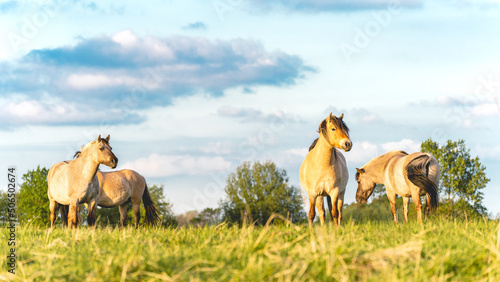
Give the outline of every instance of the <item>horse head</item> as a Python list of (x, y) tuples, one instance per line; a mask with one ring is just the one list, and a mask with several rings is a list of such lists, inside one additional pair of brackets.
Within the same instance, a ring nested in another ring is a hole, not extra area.
[(117, 167), (118, 162), (118, 158), (114, 154), (112, 151), (112, 147), (109, 145), (110, 135), (105, 138), (101, 138), (100, 134), (97, 139), (86, 145), (82, 149), (80, 155), (87, 151), (91, 154), (91, 158), (97, 163), (106, 165), (113, 169)]
[(376, 184), (366, 172), (364, 168), (358, 169), (360, 168), (356, 168), (357, 172), (356, 173), (355, 178), (358, 184), (358, 186), (356, 194), (356, 201), (363, 204), (367, 203), (368, 198), (370, 197), (376, 185)]
[(337, 117), (331, 113), (330, 113), (328, 117), (321, 123), (319, 131), (320, 131), (330, 144), (333, 147), (341, 149), (345, 151), (350, 151), (352, 147), (352, 143), (349, 136), (349, 129), (343, 120), (344, 114), (339, 117)]

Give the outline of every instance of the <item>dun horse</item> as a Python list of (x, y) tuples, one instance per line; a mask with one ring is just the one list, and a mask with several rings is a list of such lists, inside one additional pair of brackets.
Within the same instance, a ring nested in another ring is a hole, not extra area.
[(48, 175), (48, 196), (50, 203), (50, 216), (51, 226), (53, 227), (56, 217), (56, 211), (59, 205), (67, 205), (70, 209), (61, 210), (62, 217), (66, 213), (72, 228), (77, 228), (79, 221), (79, 212), (82, 204), (88, 204), (88, 221), (89, 225), (93, 225), (95, 221), (96, 209), (96, 202), (99, 191), (99, 185), (96, 173), (100, 164), (104, 164), (112, 168), (116, 168), (118, 161), (117, 157), (113, 154), (112, 149), (109, 145), (110, 136), (104, 139), (100, 135), (97, 139), (84, 146), (80, 157), (76, 160), (70, 162), (65, 161), (57, 163), (50, 168)]
[(343, 155), (335, 148), (340, 148), (347, 152), (351, 150), (352, 146), (349, 136), (349, 130), (343, 120), (343, 113), (339, 118), (331, 114), (322, 121), (319, 127), (319, 137), (312, 144), (307, 155), (300, 168), (300, 172), (299, 176), (302, 187), (307, 191), (310, 205), (309, 216), (309, 223), (311, 226), (315, 215), (315, 205), (317, 208), (321, 225), (323, 225), (325, 220), (325, 212), (323, 198), (326, 195), (331, 218), (335, 221), (336, 226), (340, 225), (342, 214), (342, 209), (345, 191), (348, 180), (348, 172), (345, 159)]
[[(152, 200), (144, 177), (134, 170), (125, 169), (120, 171), (107, 172), (97, 171), (96, 175), (97, 175), (99, 182), (99, 195), (97, 201), (98, 206), (105, 208), (119, 207), (120, 217), (120, 226), (124, 226), (127, 219), (127, 208), (129, 203), (131, 202), (134, 213), (136, 228), (139, 224), (140, 218), (140, 204), (142, 199), (146, 214), (146, 224), (155, 224), (159, 219), (158, 212)], [(77, 152), (75, 155), (76, 159), (80, 156), (81, 152)], [(62, 212), (63, 224), (65, 219)]]
[(403, 151), (391, 151), (381, 156), (374, 158), (361, 168), (357, 168), (356, 178), (358, 185), (356, 199), (358, 203), (366, 203), (369, 197), (377, 184), (382, 184), (386, 187), (386, 191), (391, 207), (394, 222), (397, 222), (396, 209), (396, 195), (403, 196), (403, 212), (405, 221), (408, 222), (408, 205), (410, 196), (413, 200), (416, 208), (418, 222), (422, 224), (422, 204), (420, 199), (420, 195), (426, 195), (426, 214), (437, 209), (438, 203), (438, 194), (437, 189), (439, 182), (440, 171), (438, 162), (433, 156), (427, 153), (416, 152), (409, 155)]

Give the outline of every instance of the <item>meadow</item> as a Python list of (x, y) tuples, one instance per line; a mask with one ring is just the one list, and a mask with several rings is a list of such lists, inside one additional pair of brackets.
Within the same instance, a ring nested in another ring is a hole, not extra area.
[[(390, 221), (357, 223), (346, 220), (341, 228), (328, 225), (322, 227), (317, 224), (311, 229), (306, 225), (281, 224), (258, 227), (253, 226), (233, 227), (223, 224), (218, 226), (175, 228), (94, 228), (82, 227), (77, 230), (66, 230), (59, 227), (52, 229), (26, 225), (18, 227), (16, 235), (18, 245), (16, 251), (18, 258), (15, 276), (8, 273), (6, 256), (1, 256), (1, 279), (19, 281), (139, 281), (159, 280), (172, 281), (261, 281), (266, 280), (291, 281), (500, 281), (500, 237), (499, 222), (487, 220), (458, 221), (434, 217), (427, 220), (423, 228), (414, 221), (407, 224), (394, 224)], [(1, 236), (6, 239), (9, 233), (3, 227)], [(3, 253), (8, 253), (5, 242)]]

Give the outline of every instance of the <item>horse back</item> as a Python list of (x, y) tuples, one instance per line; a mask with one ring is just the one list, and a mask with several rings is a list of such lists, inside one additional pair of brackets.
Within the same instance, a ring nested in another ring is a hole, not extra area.
[(98, 171), (97, 175), (99, 182), (99, 188), (100, 186), (98, 205), (105, 207), (111, 207), (123, 204), (130, 199), (134, 202), (141, 199), (146, 184), (144, 178), (138, 173), (129, 169), (124, 169), (124, 170), (105, 172)]
[(387, 160), (384, 166), (384, 184), (389, 191), (394, 191), (398, 195), (406, 197), (411, 197), (411, 190), (408, 185), (406, 177), (405, 168), (407, 164), (409, 159), (409, 155), (403, 152), (394, 152)]

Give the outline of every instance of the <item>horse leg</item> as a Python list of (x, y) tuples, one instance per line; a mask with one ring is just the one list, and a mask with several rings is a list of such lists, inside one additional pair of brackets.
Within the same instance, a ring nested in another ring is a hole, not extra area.
[(310, 193), (308, 199), (309, 197), (309, 203), (310, 207), (308, 216), (309, 222), (309, 226), (313, 227), (312, 226), (312, 225), (315, 215), (315, 204), (316, 198), (317, 196)]
[(425, 211), (425, 215), (428, 216), (430, 213), (430, 201), (431, 199), (429, 195), (426, 195), (426, 203), (424, 211)]
[(396, 223), (398, 222), (397, 218), (396, 209), (396, 194), (394, 193), (387, 193), (388, 198), (390, 202), (391, 212), (393, 216), (393, 220), (395, 224)]
[(316, 207), (318, 211), (318, 216), (320, 220), (321, 226), (323, 226), (325, 221), (325, 216), (324, 201), (323, 197), (320, 196), (316, 201)]
[(69, 223), (71, 226), (71, 228), (77, 228), (78, 224), (78, 207), (74, 204), (70, 204), (69, 206), (68, 219)]
[(331, 216), (331, 221), (333, 221), (332, 210), (333, 206), (332, 208), (332, 203), (331, 198), (328, 194), (327, 198), (327, 202), (329, 211), (330, 218)]
[(336, 188), (334, 193), (332, 194), (334, 195), (330, 195), (332, 200), (331, 199), (332, 205), (333, 207), (331, 212), (332, 216), (335, 226), (339, 227), (339, 221), (338, 202), (339, 196), (338, 192), (338, 188)]
[(403, 197), (403, 213), (405, 222), (408, 223), (408, 214), (409, 208), (408, 210), (409, 204), (409, 197)]
[(128, 209), (127, 211), (128, 206), (128, 202), (119, 206), (120, 218), (120, 227), (122, 227), (126, 226), (127, 216)]
[(63, 225), (63, 227), (68, 227), (68, 216), (69, 206), (67, 205), (60, 205), (60, 212), (61, 218)]
[(139, 226), (140, 218), (141, 218), (140, 211), (140, 203), (138, 204), (136, 203), (132, 205), (134, 213), (135, 221), (135, 227), (137, 228)]
[(59, 205), (56, 201), (52, 200), (50, 200), (49, 207), (50, 212), (50, 216), (51, 228), (54, 226), (56, 218), (57, 209)]
[(338, 224), (340, 227), (342, 217), (342, 213), (344, 198), (345, 191), (339, 194), (338, 202), (337, 203), (338, 217)]
[(412, 191), (412, 198), (415, 205), (416, 210), (417, 214), (417, 219), (418, 223), (423, 224), (422, 219), (422, 202), (421, 204), (419, 189), (413, 189), (416, 191)]
[(96, 221), (97, 204), (96, 200), (92, 200), (87, 206), (88, 210), (87, 221), (89, 226), (94, 226)]

